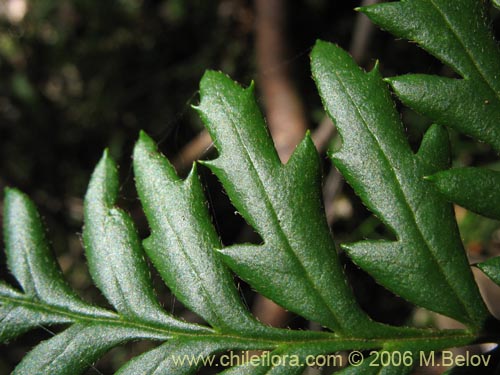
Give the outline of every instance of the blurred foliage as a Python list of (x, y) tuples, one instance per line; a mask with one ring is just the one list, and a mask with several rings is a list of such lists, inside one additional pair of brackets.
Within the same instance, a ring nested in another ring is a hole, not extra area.
[(500, 222), (477, 215), (460, 207), (456, 207), (456, 214), (463, 241), (466, 248), (473, 259), (485, 255), (487, 256), (500, 254)]
[[(147, 1), (125, 0), (102, 1), (66, 0), (38, 0), (29, 3), (28, 12), (20, 22), (12, 23), (4, 18), (0, 38), (0, 116), (2, 145), (0, 166), (4, 183), (21, 187), (29, 192), (34, 188), (48, 190), (54, 195), (83, 195), (89, 171), (105, 147), (110, 147), (112, 154), (119, 159), (129, 158), (129, 152), (140, 128), (161, 137), (167, 136), (174, 126), (180, 110), (186, 109), (193, 98), (199, 78), (207, 67), (221, 68), (233, 74), (236, 66), (245, 69), (245, 61), (240, 61), (248, 33), (241, 20), (238, 26), (240, 35), (234, 32), (232, 14), (220, 15), (222, 5), (214, 1)], [(184, 125), (192, 128), (198, 125), (189, 117)], [(232, 46), (221, 36), (230, 33), (235, 37), (231, 39)], [(189, 131), (181, 131), (179, 137), (190, 136)]]

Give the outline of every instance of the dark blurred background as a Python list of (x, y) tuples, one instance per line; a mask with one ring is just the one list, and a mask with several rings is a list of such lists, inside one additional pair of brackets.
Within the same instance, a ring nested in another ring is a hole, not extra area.
[[(280, 39), (286, 47), (270, 66), (262, 67), (256, 57), (256, 28), (260, 16), (252, 0), (115, 0), (99, 1), (77, 0), (0, 0), (0, 188), (11, 185), (25, 192), (36, 202), (49, 230), (49, 236), (62, 268), (69, 281), (85, 299), (107, 305), (89, 278), (79, 234), (82, 223), (82, 199), (91, 172), (106, 146), (121, 167), (123, 206), (131, 212), (143, 236), (147, 236), (147, 227), (134, 191), (130, 165), (132, 147), (141, 128), (160, 143), (160, 150), (177, 163), (180, 173), (185, 174), (191, 161), (182, 153), (204, 128), (191, 106), (198, 101), (198, 82), (206, 69), (222, 70), (244, 85), (257, 78), (257, 98), (265, 110), (268, 98), (260, 89), (277, 71), (286, 70), (285, 78), (297, 92), (307, 128), (317, 129), (324, 115), (310, 74), (308, 53), (317, 38), (332, 41), (351, 51), (364, 68), (370, 68), (380, 58), (382, 73), (387, 76), (415, 72), (454, 76), (452, 72), (414, 45), (364, 24), (353, 10), (361, 1), (302, 0), (282, 2)], [(369, 277), (345, 260), (348, 274), (361, 305), (376, 319), (394, 324), (416, 323), (426, 325), (433, 319), (377, 286)], [(334, 176), (334, 200), (325, 202), (327, 211), (331, 205), (335, 214), (330, 220), (338, 242), (391, 235), (366, 211), (349, 188)], [(216, 224), (225, 244), (254, 236), (234, 211), (217, 182), (205, 169), (200, 168)], [(466, 247), (478, 258), (497, 250), (500, 240), (497, 222), (480, 218), (457, 208)], [(497, 158), (489, 148), (452, 132), (455, 165), (493, 165)], [(32, 346), (61, 328), (54, 327), (25, 335), (8, 346), (0, 346), (0, 374), (7, 374)], [(137, 343), (113, 350), (88, 373), (111, 373), (127, 359), (151, 346), (147, 343)], [(416, 147), (429, 121), (401, 107), (411, 144)], [(179, 305), (155, 275), (155, 284), (164, 306), (189, 319), (197, 319)], [(280, 325), (307, 329), (307, 323), (287, 314)], [(244, 285), (242, 292), (250, 306), (255, 297)], [(492, 10), (493, 28), (498, 31), (498, 13)], [(2, 277), (10, 281), (2, 254)], [(367, 39), (356, 46), (354, 34)], [(333, 172), (325, 159), (325, 176)], [(202, 152), (210, 146), (202, 142), (197, 151)], [(333, 134), (326, 143), (339, 144)]]

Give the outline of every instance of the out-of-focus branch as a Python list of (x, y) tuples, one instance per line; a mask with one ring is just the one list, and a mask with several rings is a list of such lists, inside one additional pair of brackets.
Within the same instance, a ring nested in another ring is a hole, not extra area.
[(282, 0), (255, 0), (256, 14), (256, 46), (257, 68), (259, 86), (262, 94), (269, 128), (281, 160), (286, 163), (296, 146), (302, 139), (307, 128), (307, 122), (304, 109), (298, 93), (290, 78), (287, 65), (283, 63), (287, 58), (287, 43), (285, 33), (286, 2)]
[(190, 167), (194, 161), (199, 159), (207, 152), (212, 149), (213, 142), (209, 134), (206, 129), (201, 132), (184, 147), (175, 157), (172, 161), (172, 164), (177, 171), (182, 173)]
[(331, 120), (328, 116), (324, 116), (317, 128), (311, 133), (311, 137), (317, 149), (320, 154), (324, 153), (327, 149), (330, 141), (333, 137), (336, 132), (336, 129)]
[[(353, 34), (351, 40), (349, 51), (352, 56), (356, 62), (360, 65), (364, 65), (365, 61), (367, 57), (366, 53), (367, 47), (370, 41), (373, 34), (374, 26), (372, 22), (362, 13), (358, 13), (356, 17)], [(378, 2), (378, 0), (363, 0), (361, 4), (362, 7), (372, 5)]]
[[(180, 151), (172, 160), (172, 164), (178, 172), (183, 173), (190, 168), (193, 162), (201, 158), (213, 148), (213, 142), (206, 130), (203, 130)], [(312, 132), (311, 137), (317, 149), (320, 154), (326, 151), (329, 142), (335, 133), (335, 128), (331, 120), (326, 115), (316, 129)]]

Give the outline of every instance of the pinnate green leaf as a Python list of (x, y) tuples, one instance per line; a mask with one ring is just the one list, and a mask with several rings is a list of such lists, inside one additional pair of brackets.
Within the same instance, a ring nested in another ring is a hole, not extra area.
[(437, 188), (447, 199), (481, 215), (495, 219), (500, 219), (500, 172), (495, 171), (483, 168), (467, 167), (469, 168), (458, 168), (439, 172), (426, 178), (434, 183)]
[[(84, 315), (109, 316), (110, 314), (85, 303), (70, 288), (64, 280), (61, 272), (49, 248), (40, 217), (33, 203), (22, 193), (15, 189), (6, 189), (4, 204), (4, 236), (8, 267), (17, 280), (24, 292), (18, 291), (3, 283), (0, 284), (0, 319), (1, 323), (0, 332), (0, 341), (4, 342), (40, 325), (47, 324), (58, 324), (71, 322), (72, 318), (66, 314), (68, 309)], [(57, 308), (47, 308), (48, 305)]]
[[(367, 74), (358, 68), (347, 54), (331, 44), (318, 42), (312, 53), (313, 74), (326, 108), (341, 132), (343, 146), (331, 158), (367, 206), (397, 236), (395, 241), (365, 241), (344, 246), (353, 260), (384, 285), (410, 301), (464, 322), (468, 330), (446, 331), (393, 327), (374, 322), (359, 308), (347, 282), (325, 216), (321, 198), (321, 162), (308, 133), (285, 166), (280, 161), (255, 100), (252, 85), (246, 90), (221, 73), (207, 72), (201, 81), (199, 112), (220, 154), (214, 160), (203, 162), (218, 177), (236, 209), (261, 237), (261, 243), (224, 246), (212, 224), (195, 164), (187, 179), (181, 179), (147, 134), (141, 133), (134, 150), (134, 171), (137, 190), (150, 227), (150, 235), (142, 242), (128, 213), (116, 206), (120, 180), (114, 163), (106, 151), (93, 173), (85, 199), (83, 238), (91, 276), (114, 310), (99, 308), (84, 301), (67, 285), (49, 248), (39, 216), (31, 200), (15, 189), (6, 190), (4, 221), (7, 263), (21, 290), (0, 282), (0, 340), (6, 341), (35, 327), (54, 324), (70, 325), (66, 329), (35, 347), (16, 368), (15, 374), (79, 375), (111, 348), (131, 340), (146, 339), (162, 342), (159, 346), (132, 359), (117, 374), (192, 374), (204, 364), (200, 360), (228, 349), (269, 351), (284, 360), (279, 364), (265, 362), (257, 366), (248, 363), (225, 370), (224, 374), (302, 374), (306, 358), (346, 350), (438, 350), (470, 343), (488, 315), (474, 283), (453, 217), (453, 210), (441, 194), (455, 195), (451, 186), (439, 187), (440, 173), (459, 174), (454, 171), (440, 172), (449, 166), (448, 137), (442, 127), (434, 125), (427, 131), (417, 154), (411, 151), (385, 84), (376, 69)], [(242, 302), (229, 268), (262, 294), (303, 317), (320, 323), (326, 330), (318, 332), (270, 328), (260, 323), (249, 313)], [(146, 254), (174, 295), (189, 309), (205, 320), (209, 327), (187, 323), (165, 312), (158, 301), (149, 276)], [(495, 280), (499, 273), (495, 259), (478, 266)], [(407, 368), (387, 367), (373, 373), (406, 374)], [(371, 373), (366, 364), (343, 373)], [(484, 211), (484, 207), (469, 199), (466, 204)]]
[(4, 235), (8, 267), (19, 283), (26, 296), (42, 300), (50, 304), (73, 309), (85, 313), (91, 313), (95, 312), (88, 305), (79, 299), (74, 291), (70, 289), (65, 281), (48, 245), (40, 217), (34, 205), (27, 196), (15, 189), (6, 189), (4, 205)]
[(201, 101), (197, 109), (214, 141), (220, 157), (203, 164), (209, 167), (222, 183), (233, 204), (244, 218), (262, 237), (263, 245), (236, 245), (224, 248), (220, 251), (226, 263), (241, 277), (261, 293), (284, 307), (335, 331), (359, 335), (365, 334), (368, 326), (374, 329), (373, 325), (356, 304), (348, 287), (337, 257), (335, 246), (322, 209), (320, 184), (321, 172), (318, 154), (308, 134), (285, 166), (281, 163), (254, 98), (253, 85), (244, 89), (221, 73), (209, 71), (203, 77), (200, 86)]
[(397, 294), (419, 305), (455, 318), (471, 326), (480, 326), (487, 313), (471, 274), (454, 218), (452, 209), (423, 177), (447, 167), (449, 163), (447, 134), (440, 126), (432, 126), (425, 136), (418, 153), (413, 153), (403, 132), (403, 128), (388, 91), (376, 67), (369, 74), (358, 68), (350, 56), (338, 47), (324, 42), (317, 42), (312, 54), (312, 71), (326, 110), (336, 125), (342, 137), (342, 148), (332, 155), (332, 160), (369, 209), (385, 223), (396, 236), (397, 241), (365, 241), (343, 246), (354, 262), (371, 274), (383, 285)]
[(35, 327), (49, 324), (76, 323), (63, 332), (39, 345), (27, 355), (15, 370), (15, 374), (79, 374), (109, 349), (126, 341), (141, 339), (164, 340), (172, 336), (171, 331), (196, 332), (210, 332), (209, 329), (180, 321), (166, 314), (155, 299), (148, 277), (138, 238), (130, 218), (122, 211), (113, 206), (116, 197), (118, 184), (115, 166), (105, 153), (95, 171), (90, 184), (85, 205), (86, 226), (84, 234), (92, 276), (110, 302), (116, 307), (119, 314), (92, 306), (81, 300), (64, 280), (57, 264), (48, 246), (39, 216), (33, 204), (25, 195), (14, 189), (7, 189), (4, 208), (6, 253), (9, 267), (23, 289), (24, 294), (2, 283), (0, 289), (0, 311), (2, 324), (0, 338), (4, 341)]
[(186, 328), (190, 325), (168, 316), (156, 299), (149, 276), (149, 272), (139, 238), (131, 218), (125, 212), (114, 206), (117, 197), (119, 181), (115, 164), (105, 151), (92, 176), (85, 199), (85, 223), (83, 235), (90, 273), (96, 284), (119, 313), (137, 320), (145, 320), (168, 325), (172, 327)]
[(500, 80), (498, 75), (500, 70), (500, 50), (491, 33), (486, 16), (485, 2), (474, 0), (406, 0), (379, 4), (361, 9), (372, 21), (399, 37), (411, 40), (455, 70), (463, 78), (454, 79), (422, 74), (410, 74), (388, 79), (394, 90), (403, 103), (411, 107), (442, 125), (448, 126), (493, 146), (496, 150), (500, 152), (500, 128), (498, 124), (500, 117)]
[(134, 151), (134, 167), (137, 189), (151, 228), (151, 235), (145, 242), (146, 251), (167, 284), (181, 301), (193, 311), (201, 316), (215, 328), (227, 331), (246, 331), (253, 332), (264, 329), (250, 315), (242, 304), (230, 274), (214, 250), (221, 247), (219, 238), (211, 222), (205, 202), (205, 198), (195, 167), (185, 181), (180, 180), (168, 160), (157, 151), (154, 142), (142, 132)]

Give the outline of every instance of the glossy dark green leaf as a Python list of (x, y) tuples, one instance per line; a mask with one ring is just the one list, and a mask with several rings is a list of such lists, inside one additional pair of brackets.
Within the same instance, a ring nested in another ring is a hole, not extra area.
[(454, 69), (464, 79), (454, 79), (420, 74), (395, 77), (388, 80), (398, 96), (405, 104), (424, 114), (440, 124), (452, 127), (479, 140), (489, 143), (500, 152), (500, 80), (498, 75), (500, 71), (500, 50), (490, 31), (489, 22), (486, 18), (485, 2), (476, 0), (408, 0), (380, 4), (360, 9), (374, 22), (397, 36), (417, 42), (420, 46)]
[(109, 317), (114, 315), (89, 305), (82, 301), (66, 283), (48, 245), (39, 215), (33, 203), (22, 193), (14, 189), (6, 189), (4, 212), (4, 235), (6, 247), (7, 263), (11, 272), (16, 278), (24, 292), (20, 292), (1, 282), (0, 287), (0, 343), (8, 340), (36, 327), (44, 325), (67, 323), (74, 321), (69, 311), (86, 316)]
[(500, 285), (500, 256), (499, 256), (488, 259), (487, 261), (477, 264), (477, 267), (481, 269), (489, 278), (497, 284)]
[(76, 375), (81, 374), (106, 352), (116, 345), (129, 341), (143, 338), (154, 339), (155, 337), (138, 329), (134, 329), (102, 324), (76, 324), (50, 339), (43, 342), (34, 348), (22, 361), (16, 368), (12, 375)]
[[(437, 330), (391, 327), (374, 322), (357, 306), (340, 264), (321, 202), (321, 163), (308, 134), (285, 166), (280, 162), (253, 95), (253, 86), (246, 90), (220, 73), (207, 72), (201, 83), (201, 102), (198, 109), (218, 149), (219, 157), (205, 164), (217, 175), (237, 210), (262, 237), (261, 245), (242, 244), (224, 248), (212, 224), (195, 167), (186, 180), (181, 180), (147, 135), (142, 133), (133, 153), (137, 189), (152, 232), (144, 242), (146, 252), (164, 280), (185, 306), (205, 319), (211, 328), (185, 323), (166, 313), (157, 301), (138, 234), (129, 215), (115, 206), (119, 184), (115, 163), (105, 154), (93, 174), (85, 200), (84, 239), (91, 277), (117, 312), (91, 306), (83, 301), (67, 286), (49, 249), (38, 213), (27, 197), (12, 188), (6, 192), (4, 226), (8, 266), (23, 291), (0, 282), (0, 340), (7, 340), (38, 326), (66, 323), (69, 327), (35, 347), (18, 366), (13, 374), (80, 375), (109, 349), (132, 340), (159, 340), (160, 346), (134, 358), (120, 369), (118, 374), (192, 374), (215, 354), (229, 349), (269, 351), (282, 362), (236, 365), (224, 374), (302, 374), (307, 357), (349, 350), (437, 350), (471, 343), (487, 314), (472, 278), (458, 234), (451, 207), (430, 181), (423, 180), (450, 166), (446, 133), (440, 126), (430, 127), (417, 154), (411, 151), (389, 94), (376, 69), (368, 74), (358, 69), (344, 51), (325, 43), (318, 43), (313, 52), (313, 72), (327, 109), (336, 122), (344, 141), (341, 151), (333, 155), (333, 160), (366, 204), (395, 233), (397, 241), (367, 241), (346, 246), (350, 256), (380, 282), (411, 301), (469, 324), (468, 330)], [(244, 307), (226, 264), (258, 291), (305, 318), (314, 320), (336, 332), (294, 331), (263, 326)], [(456, 55), (459, 46), (450, 44), (450, 62), (465, 79), (436, 81), (446, 90), (469, 101), (471, 110), (480, 110), (480, 100), (467, 91), (479, 77), (465, 74), (472, 66)], [(483, 121), (483, 128), (472, 127), (469, 133), (494, 144), (489, 123)], [(498, 278), (498, 261), (493, 259), (478, 266), (493, 279)], [(496, 116), (496, 104), (487, 99), (489, 107), (480, 116)], [(380, 374), (404, 374), (408, 369), (382, 368)], [(345, 373), (371, 373), (361, 367)], [(430, 2), (422, 1), (423, 10)]]
[(343, 144), (340, 150), (332, 155), (332, 160), (369, 209), (385, 223), (397, 237), (397, 241), (366, 241), (343, 246), (354, 262), (371, 274), (383, 285), (397, 294), (419, 305), (452, 317), (474, 327), (479, 327), (488, 314), (473, 279), (454, 219), (452, 208), (423, 177), (449, 166), (447, 133), (438, 126), (431, 127), (425, 136), (418, 154), (414, 154), (408, 144), (400, 120), (385, 84), (376, 68), (368, 74), (359, 68), (348, 54), (338, 47), (324, 42), (318, 42), (312, 51), (312, 71), (325, 107), (340, 132)]
[(214, 250), (221, 246), (219, 238), (211, 222), (205, 202), (205, 198), (195, 167), (185, 181), (180, 180), (168, 160), (157, 151), (154, 143), (144, 132), (140, 137), (134, 150), (134, 169), (137, 189), (151, 228), (151, 235), (145, 242), (145, 249), (168, 286), (185, 305), (208, 321), (214, 327), (225, 331), (256, 332), (265, 328), (254, 320), (242, 304), (230, 274)]
[(426, 177), (426, 179), (433, 182), (437, 188), (448, 200), (456, 203), (476, 213), (495, 219), (500, 219), (500, 172), (482, 168), (469, 167), (442, 171), (430, 176)]
[(74, 291), (67, 285), (48, 245), (39, 215), (34, 205), (27, 196), (15, 189), (6, 189), (4, 205), (4, 236), (6, 247), (7, 263), (10, 270), (21, 286), (26, 296), (41, 300), (50, 304), (72, 309), (84, 313), (95, 313), (95, 309), (80, 300)]
[(85, 222), (83, 235), (89, 268), (92, 277), (96, 284), (120, 314), (136, 320), (146, 320), (167, 325), (172, 328), (188, 329), (193, 326), (175, 319), (167, 314), (157, 301), (149, 276), (149, 272), (139, 238), (131, 218), (123, 211), (115, 206), (119, 182), (115, 164), (106, 151), (93, 174), (86, 194), (84, 210)]
[(335, 247), (325, 218), (321, 200), (321, 172), (318, 154), (308, 134), (286, 165), (282, 165), (275, 149), (255, 100), (252, 86), (245, 90), (223, 74), (210, 71), (203, 76), (200, 86), (201, 101), (197, 109), (214, 141), (220, 157), (205, 163), (221, 181), (233, 204), (249, 224), (253, 226), (263, 239), (263, 245), (239, 245), (223, 248), (221, 253), (229, 266), (259, 292), (286, 308), (336, 331), (363, 336), (371, 323), (358, 307), (346, 283), (345, 278), (337, 258)]

